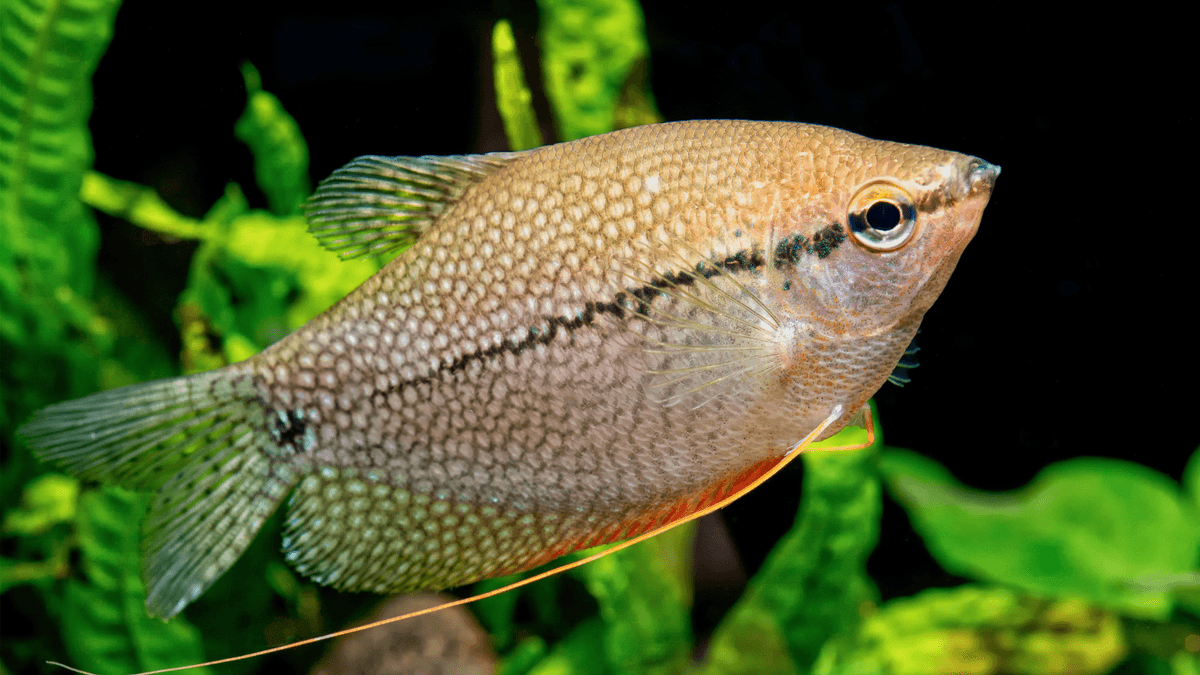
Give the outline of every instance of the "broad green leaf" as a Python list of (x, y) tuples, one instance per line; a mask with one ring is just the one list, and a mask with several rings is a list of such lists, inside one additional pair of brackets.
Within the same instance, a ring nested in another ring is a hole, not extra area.
[(1132, 614), (1162, 618), (1171, 610), (1169, 591), (1148, 589), (1138, 583), (1195, 570), (1200, 543), (1200, 526), (1175, 483), (1163, 475), (1133, 463), (1107, 459), (1076, 459), (1051, 465), (1023, 490), (1004, 494), (986, 493), (962, 487), (937, 463), (909, 451), (888, 450), (880, 463), (891, 493), (907, 509), (915, 527), (938, 562), (952, 573), (1011, 585), (1038, 594), (1053, 596), (1073, 595)]
[(1049, 675), (1054, 674), (1103, 675), (1124, 658), (1128, 650), (1119, 618), (1114, 613), (1077, 599), (1049, 600), (1020, 594), (1010, 589), (974, 586), (966, 586), (951, 590), (929, 590), (914, 597), (892, 601), (852, 631), (829, 642), (821, 652), (812, 671), (816, 675), (856, 675), (862, 673), (888, 673), (892, 675)]
[[(611, 131), (616, 128), (619, 104), (625, 106), (620, 116), (624, 125), (662, 120), (654, 109), (646, 75), (647, 46), (641, 9), (636, 0), (539, 0), (541, 23), (540, 31), (546, 92), (555, 114), (560, 139), (566, 141)], [(628, 89), (632, 74), (635, 85)]]
[[(1176, 585), (1173, 591), (1177, 603), (1196, 617), (1200, 617), (1200, 558), (1195, 563), (1195, 570), (1187, 581)], [(1193, 518), (1200, 523), (1200, 448), (1191, 457), (1184, 471), (1182, 481), (1185, 492), (1190, 495), (1193, 508)], [(1194, 663), (1197, 675), (1200, 675), (1200, 664)]]
[(309, 159), (307, 145), (294, 118), (285, 110), (277, 97), (270, 93), (262, 90), (260, 74), (248, 61), (241, 66), (248, 96), (246, 109), (235, 125), (235, 135), (250, 148), (254, 156), (256, 181), (267, 198), (272, 212), (284, 217), (298, 212), (301, 204), (311, 191), (308, 169)]
[(76, 514), (76, 507), (79, 491), (79, 481), (75, 478), (55, 473), (46, 473), (26, 485), (22, 495), (21, 507), (10, 511), (5, 514), (2, 533), (28, 536), (42, 534), (58, 523), (72, 521)]
[(690, 549), (695, 524), (687, 523), (638, 544), (603, 557), (573, 571), (574, 575), (581, 579), (600, 607), (600, 616), (604, 623), (603, 648), (612, 673), (683, 673), (689, 661), (692, 642), (690, 625), (691, 587)]
[(111, 38), (117, 0), (7, 0), (0, 4), (0, 187), (0, 339), (0, 353), (5, 354), (5, 367), (0, 370), (0, 428), (9, 433), (26, 414), (66, 394), (82, 395), (97, 388), (98, 364), (112, 346), (110, 329), (90, 304), (99, 228), (78, 197), (81, 179), (93, 160), (87, 123), (92, 103), (90, 77)]
[(502, 118), (510, 149), (516, 151), (537, 147), (544, 143), (531, 102), (532, 95), (525, 81), (511, 25), (506, 19), (496, 22), (493, 31), (493, 68), (497, 107)]
[(863, 610), (874, 606), (875, 590), (865, 571), (865, 563), (877, 540), (881, 505), (879, 480), (875, 468), (883, 437), (875, 414), (876, 443), (868, 448), (850, 451), (806, 451), (801, 457), (805, 467), (803, 499), (795, 525), (776, 545), (740, 599), (715, 632), (705, 672), (711, 675), (741, 673), (785, 674), (807, 672), (828, 637), (853, 625)]
[[(68, 585), (63, 618), (63, 636), (74, 666), (103, 675), (134, 672), (198, 663), (204, 661), (199, 632), (180, 616), (166, 623), (151, 617), (145, 611), (145, 590), (139, 575), (139, 530), (148, 502), (148, 496), (112, 487), (105, 487), (81, 496), (78, 523), (78, 537), (82, 560), (82, 575)], [(191, 672), (211, 672), (206, 669)]]

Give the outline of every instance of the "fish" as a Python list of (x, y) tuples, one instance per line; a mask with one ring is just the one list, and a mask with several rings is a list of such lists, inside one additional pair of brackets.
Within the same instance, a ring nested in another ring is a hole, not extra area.
[(680, 520), (751, 486), (816, 430), (825, 439), (853, 422), (906, 356), (924, 315), (942, 291), (981, 219), (1001, 168), (976, 157), (927, 147), (871, 139), (832, 127), (790, 122), (703, 120), (647, 125), (526, 151), (457, 156), (359, 157), (323, 180), (305, 207), (311, 233), (343, 259), (401, 251), (381, 270), (321, 315), (246, 361), (212, 371), (132, 385), (48, 406), (18, 431), (39, 456), (81, 478), (154, 493), (142, 528), (147, 612), (168, 619), (205, 591), (241, 554), (269, 516), (288, 498), (283, 555), (301, 574), (338, 589), (387, 593), (439, 590), (529, 569), (576, 550), (633, 537)]

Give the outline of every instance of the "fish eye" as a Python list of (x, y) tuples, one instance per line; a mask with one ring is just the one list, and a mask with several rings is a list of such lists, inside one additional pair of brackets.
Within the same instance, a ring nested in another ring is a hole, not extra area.
[(916, 229), (916, 210), (911, 199), (903, 189), (889, 182), (874, 182), (862, 187), (851, 200), (847, 216), (849, 228), (856, 241), (869, 249), (877, 251), (890, 251), (901, 247), (909, 240)]
[(902, 220), (900, 208), (891, 202), (882, 200), (874, 203), (866, 210), (866, 221), (868, 226), (878, 231), (885, 232), (894, 229)]

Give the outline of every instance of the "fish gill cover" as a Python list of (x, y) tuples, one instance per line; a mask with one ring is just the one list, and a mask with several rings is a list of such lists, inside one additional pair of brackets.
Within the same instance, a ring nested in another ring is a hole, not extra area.
[[(233, 132), (251, 149), (258, 186), (271, 210), (253, 210), (235, 183), (201, 220), (177, 214), (150, 188), (91, 172), (90, 77), (112, 34), (118, 3), (105, 0), (17, 1), (0, 5), (0, 427), (6, 450), (0, 484), (3, 511), (0, 595), (4, 619), (0, 672), (49, 672), (44, 660), (64, 658), (94, 672), (113, 673), (194, 663), (322, 633), (364, 616), (378, 598), (335, 594), (294, 576), (278, 553), (280, 523), (274, 518), (235, 566), (184, 614), (164, 623), (146, 616), (139, 572), (139, 522), (147, 496), (84, 484), (39, 464), (12, 434), (17, 423), (46, 403), (169, 374), (204, 370), (247, 358), (327, 307), (379, 268), (379, 260), (340, 261), (308, 235), (296, 208), (310, 190), (305, 142), (298, 125), (246, 64), (246, 109)], [(779, 541), (735, 605), (710, 633), (693, 632), (692, 526), (685, 526), (560, 577), (477, 603), (463, 620), (488, 629), (492, 664), (500, 673), (1012, 673), (1199, 672), (1193, 653), (1200, 648), (1200, 450), (1188, 465), (1183, 486), (1134, 463), (1082, 460), (1050, 466), (1028, 488), (1011, 494), (984, 493), (961, 486), (931, 460), (883, 445), (881, 429), (875, 445), (859, 451), (804, 454), (804, 496), (793, 528)], [(647, 80), (647, 54), (640, 10), (632, 0), (569, 2), (540, 1), (543, 86), (563, 140), (658, 119)], [(199, 242), (176, 311), (182, 352), (177, 362), (167, 345), (145, 330), (140, 310), (96, 274), (97, 227), (92, 208), (116, 215), (156, 235)], [(937, 562), (971, 582), (883, 602), (865, 566), (879, 536), (882, 486), (904, 507)], [(493, 31), (496, 100), (513, 150), (538, 144), (539, 126), (510, 27), (500, 22)], [(322, 646), (223, 667), (223, 672), (301, 671), (318, 660)], [(423, 635), (398, 625), (395, 645)], [(477, 583), (476, 591), (497, 587), (501, 579)]]

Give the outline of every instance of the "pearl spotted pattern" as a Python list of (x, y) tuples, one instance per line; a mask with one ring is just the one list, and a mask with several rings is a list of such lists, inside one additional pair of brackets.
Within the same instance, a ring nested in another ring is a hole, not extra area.
[(157, 491), (146, 529), (148, 609), (165, 618), (179, 611), (234, 562), (265, 520), (290, 492), (284, 550), (298, 571), (338, 588), (392, 593), (441, 589), (532, 567), (568, 552), (645, 532), (717, 502), (764, 473), (840, 405), (845, 412), (824, 434), (840, 431), (889, 377), (975, 232), (999, 169), (976, 158), (931, 148), (872, 140), (837, 129), (794, 123), (698, 121), (650, 125), (519, 153), (439, 158), (360, 157), (323, 182), (309, 204), (314, 235), (344, 256), (413, 244), (324, 314), (248, 361), (191, 377), (141, 384), (49, 407), (20, 431), (41, 455), (86, 478)]

